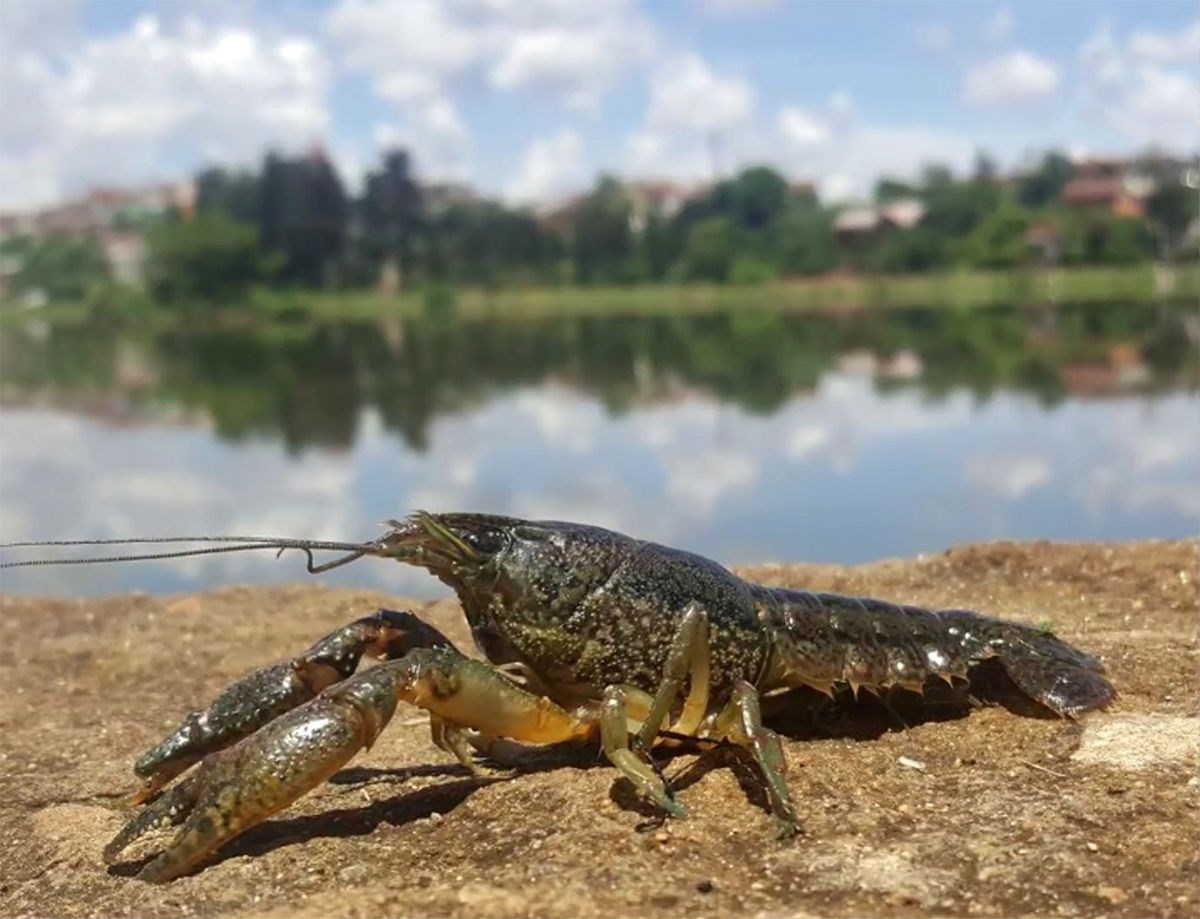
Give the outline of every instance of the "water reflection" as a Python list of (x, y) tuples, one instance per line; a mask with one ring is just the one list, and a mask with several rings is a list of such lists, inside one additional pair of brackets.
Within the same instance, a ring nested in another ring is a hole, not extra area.
[[(93, 328), (6, 331), (0, 341), (0, 377), (6, 404), (0, 441), (0, 522), (4, 537), (258, 531), (343, 539), (373, 535), (378, 519), (415, 507), (466, 508), (587, 520), (688, 547), (730, 562), (805, 559), (849, 562), (940, 549), (960, 541), (995, 537), (1105, 539), (1184, 535), (1193, 532), (1200, 507), (1195, 344), (1185, 315), (1164, 309), (1108, 306), (1057, 311), (901, 312), (850, 317), (769, 315), (397, 325), (274, 325), (250, 330), (114, 332)], [(216, 584), (289, 581), (299, 577), (299, 562), (235, 557), (150, 565), (5, 573), (5, 591), (94, 593), (132, 589), (183, 590)], [(328, 579), (435, 595), (437, 583), (396, 566), (365, 562)]]

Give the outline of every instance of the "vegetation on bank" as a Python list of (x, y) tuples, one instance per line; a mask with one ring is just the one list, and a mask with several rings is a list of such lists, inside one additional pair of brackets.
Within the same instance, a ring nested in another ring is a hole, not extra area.
[[(1149, 155), (1132, 167), (1147, 191), (1130, 211), (1105, 200), (1083, 208), (1064, 199), (1064, 189), (1077, 173), (1071, 160), (1053, 151), (1023, 174), (1003, 178), (983, 155), (969, 177), (932, 164), (913, 182), (884, 177), (877, 183), (865, 225), (844, 208), (821, 203), (810, 186), (790, 184), (773, 169), (760, 165), (688, 194), (602, 176), (590, 191), (552, 210), (536, 212), (476, 196), (469, 188), (418, 183), (406, 152), (393, 151), (367, 177), (362, 195), (349, 196), (331, 162), (318, 151), (299, 159), (268, 155), (258, 171), (209, 168), (197, 175), (194, 209), (121, 218), (112, 229), (141, 240), (140, 291), (117, 292), (97, 238), (13, 237), (0, 243), (6, 293), (18, 302), (34, 292), (50, 303), (100, 299), (115, 309), (144, 305), (172, 308), (298, 308), (321, 315), (377, 315), (399, 311), (518, 312), (707, 309), (766, 302), (784, 309), (877, 305), (1008, 303), (1030, 298), (1090, 302), (1094, 291), (1113, 297), (1191, 296), (1194, 270), (1181, 270), (1182, 288), (1176, 291), (1150, 263), (1196, 264), (1196, 246), (1184, 242), (1198, 212), (1195, 191), (1184, 183), (1179, 162)], [(907, 217), (878, 217), (890, 208)]]
[(1200, 265), (1149, 263), (1122, 267), (1030, 268), (1007, 271), (963, 270), (932, 274), (861, 276), (847, 275), (735, 285), (698, 284), (482, 289), (431, 285), (419, 291), (389, 297), (372, 291), (284, 291), (261, 287), (239, 291), (235, 298), (190, 309), (162, 310), (148, 293), (102, 286), (74, 301), (52, 302), (34, 311), (0, 311), (0, 325), (34, 317), (57, 324), (73, 324), (97, 317), (168, 327), (197, 320), (258, 321), (371, 321), (396, 317), (446, 319), (583, 317), (702, 314), (749, 310), (788, 313), (832, 313), (883, 308), (972, 308), (1042, 304), (1073, 305), (1111, 303), (1195, 302), (1200, 296)]
[(1041, 304), (1150, 303), (1157, 300), (1186, 301), (1200, 297), (1200, 267), (1146, 264), (1118, 268), (1030, 269), (1011, 271), (968, 270), (924, 275), (833, 276), (810, 279), (791, 279), (751, 284), (665, 284), (628, 287), (542, 287), (497, 290), (434, 288), (395, 299), (371, 293), (288, 293), (260, 291), (256, 304), (274, 315), (303, 315), (318, 319), (372, 319), (390, 316), (431, 316), (541, 318), (557, 316), (662, 315), (760, 310), (821, 313), (877, 308), (966, 308)]

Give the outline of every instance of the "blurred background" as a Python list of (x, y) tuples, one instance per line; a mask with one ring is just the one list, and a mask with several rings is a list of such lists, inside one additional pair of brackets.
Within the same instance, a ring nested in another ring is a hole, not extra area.
[[(1200, 521), (1200, 223), (1200, 20), (1193, 2), (597, 2), (565, 0), (351, 0), (176, 2), (6, 0), (0, 4), (0, 540), (239, 532), (356, 540), (376, 536), (379, 520), (418, 508), (475, 510), (594, 522), (736, 563), (803, 560), (854, 563), (991, 539), (1124, 540), (1195, 535)], [(235, 557), (4, 574), (5, 592), (86, 594), (296, 581), (298, 559)], [(420, 572), (367, 562), (327, 578), (430, 597), (440, 588)]]

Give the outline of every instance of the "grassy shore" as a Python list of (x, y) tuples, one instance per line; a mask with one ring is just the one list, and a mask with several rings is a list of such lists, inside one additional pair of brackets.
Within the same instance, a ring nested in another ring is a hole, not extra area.
[(1150, 264), (1118, 268), (1096, 267), (1033, 271), (968, 271), (939, 274), (864, 277), (846, 276), (783, 280), (755, 285), (648, 285), (621, 287), (538, 287), (489, 291), (474, 289), (410, 293), (391, 298), (374, 293), (297, 293), (263, 292), (257, 296), (270, 311), (300, 310), (316, 318), (366, 319), (392, 315), (416, 315), (444, 308), (463, 318), (492, 317), (536, 318), (560, 315), (650, 315), (702, 313), (746, 309), (758, 309), (789, 312), (817, 312), (900, 307), (961, 308), (1042, 303), (1149, 302), (1157, 299), (1194, 300), (1200, 296), (1200, 270), (1195, 266), (1157, 266)]
[[(544, 318), (556, 316), (659, 315), (695, 314), (752, 309), (785, 312), (833, 312), (888, 308), (965, 308), (1038, 304), (1143, 303), (1159, 300), (1194, 301), (1200, 296), (1200, 265), (1145, 265), (992, 271), (967, 270), (933, 274), (877, 276), (830, 275), (818, 278), (782, 280), (753, 285), (660, 284), (613, 287), (546, 286), (492, 290), (473, 288), (420, 289), (393, 296), (357, 291), (287, 291), (258, 289), (226, 311), (231, 315), (262, 315), (327, 321), (414, 317), (438, 313), (459, 318)], [(11, 308), (0, 311), (0, 322), (35, 318), (69, 324), (87, 319), (97, 308), (85, 303), (65, 303), (28, 311)], [(102, 310), (111, 315), (138, 314), (140, 319), (173, 315), (152, 306), (142, 294), (131, 294), (127, 301), (108, 290)]]

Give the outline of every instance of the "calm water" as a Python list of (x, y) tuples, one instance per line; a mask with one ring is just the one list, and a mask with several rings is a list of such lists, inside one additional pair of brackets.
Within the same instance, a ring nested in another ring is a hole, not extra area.
[[(8, 329), (0, 339), (0, 539), (220, 533), (278, 534), (356, 540), (375, 536), (379, 520), (415, 509), (467, 509), (587, 521), (694, 550), (729, 563), (799, 560), (849, 563), (935, 551), (966, 541), (1001, 538), (1108, 540), (1192, 535), (1200, 528), (1200, 405), (1194, 318), (1168, 309), (1114, 305), (1071, 310), (911, 311), (859, 317), (714, 316), (695, 318), (318, 326), (285, 324), (245, 331), (140, 333), (96, 327)], [(235, 583), (278, 583), (305, 579), (301, 557), (259, 555), (80, 568), (5, 571), (2, 588), (11, 593), (95, 594), (137, 590), (167, 593)], [(422, 572), (368, 560), (325, 576), (327, 581), (436, 597), (446, 590)]]

